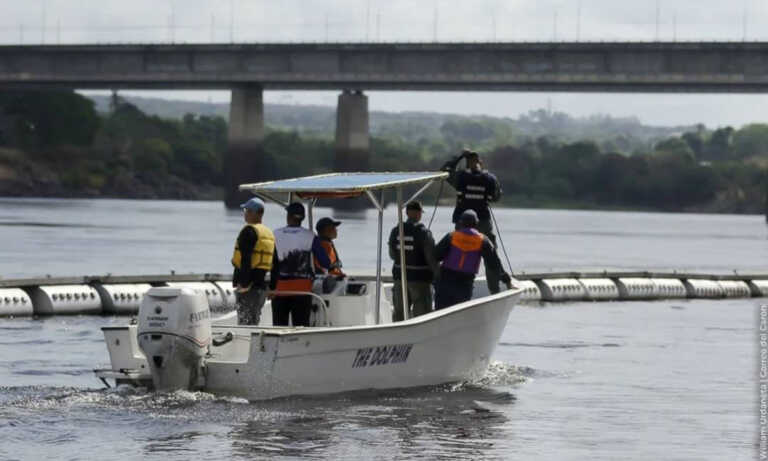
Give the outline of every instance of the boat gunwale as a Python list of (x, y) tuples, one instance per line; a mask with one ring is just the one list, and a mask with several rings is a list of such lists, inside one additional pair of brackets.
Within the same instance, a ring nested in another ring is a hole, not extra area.
[(456, 314), (472, 308), (477, 308), (489, 302), (522, 294), (524, 290), (520, 287), (495, 294), (474, 299), (443, 309), (402, 321), (375, 325), (366, 325), (330, 327), (285, 327), (281, 326), (263, 327), (244, 325), (213, 325), (214, 330), (230, 329), (251, 330), (251, 336), (273, 336), (278, 337), (296, 335), (321, 334), (360, 331), (418, 326), (434, 320)]

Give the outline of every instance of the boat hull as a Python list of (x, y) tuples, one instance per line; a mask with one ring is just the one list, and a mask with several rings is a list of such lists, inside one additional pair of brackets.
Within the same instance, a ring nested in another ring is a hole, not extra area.
[(521, 290), (511, 290), (502, 293), (473, 300), (403, 322), (369, 326), (330, 328), (271, 328), (228, 326), (214, 327), (214, 335), (232, 332), (234, 340), (211, 351), (211, 357), (206, 362), (205, 390), (214, 393), (240, 396), (252, 400), (270, 399), (294, 395), (314, 395), (368, 389), (399, 388), (432, 385), (469, 380), (482, 376), (506, 324), (512, 307), (521, 294)]

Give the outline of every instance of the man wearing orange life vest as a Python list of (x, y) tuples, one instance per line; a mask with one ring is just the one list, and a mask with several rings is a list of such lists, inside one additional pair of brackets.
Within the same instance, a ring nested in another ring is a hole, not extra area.
[(346, 276), (341, 269), (342, 264), (332, 240), (336, 239), (338, 235), (337, 228), (341, 223), (325, 216), (319, 220), (316, 225), (317, 234), (320, 242), (328, 258), (329, 265), (325, 265), (319, 258), (315, 260), (315, 266), (318, 271), (342, 278)]
[(457, 221), (457, 230), (446, 235), (436, 246), (436, 259), (442, 262), (435, 297), (435, 310), (442, 309), (471, 299), (474, 280), (479, 268), (481, 258), (494, 270), (498, 271), (500, 280), (508, 286), (511, 286), (511, 278), (503, 269), (495, 248), (489, 238), (475, 229), (478, 222), (477, 214), (472, 210), (465, 210)]
[(272, 231), (262, 223), (264, 211), (264, 203), (257, 198), (253, 198), (240, 205), (244, 212), (245, 225), (240, 232), (237, 238), (233, 255), (231, 262), (234, 266), (233, 285), (235, 289), (238, 320), (239, 325), (258, 325), (262, 309), (266, 299), (267, 286), (265, 280), (265, 274), (272, 269), (275, 250), (275, 240)]

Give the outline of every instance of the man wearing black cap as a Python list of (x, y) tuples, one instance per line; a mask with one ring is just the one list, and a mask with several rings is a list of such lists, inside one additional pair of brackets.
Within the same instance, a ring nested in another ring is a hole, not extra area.
[[(464, 211), (473, 210), (478, 218), (477, 229), (489, 238), (495, 246), (496, 240), (493, 231), (489, 203), (498, 201), (501, 195), (501, 188), (496, 176), (482, 168), (482, 163), (477, 152), (464, 149), (461, 155), (449, 161), (443, 166), (442, 170), (449, 172), (448, 182), (456, 189), (457, 199), (452, 221), (458, 224), (459, 218)], [(485, 269), (488, 288), (491, 293), (499, 293), (500, 272), (496, 271), (485, 259)], [(461, 159), (466, 159), (466, 169), (457, 171), (456, 168)]]
[(286, 207), (286, 226), (275, 230), (276, 262), (271, 274), (271, 288), (277, 292), (272, 301), (273, 322), (275, 326), (289, 326), (289, 315), (292, 321), (293, 326), (309, 326), (309, 320), (312, 301), (311, 296), (293, 295), (281, 295), (280, 292), (311, 292), (314, 276), (313, 257), (325, 264), (329, 263), (320, 243), (311, 230), (300, 226), (305, 216), (305, 208), (301, 203), (293, 202)]
[[(420, 222), (422, 215), (422, 204), (417, 201), (412, 201), (407, 204), (406, 209), (407, 220), (403, 223), (405, 264), (407, 285), (407, 303), (410, 318), (432, 312), (432, 301), (431, 284), (439, 267), (434, 255), (435, 244), (431, 232)], [(393, 293), (393, 302), (394, 306), (393, 321), (402, 321), (404, 317), (402, 298), (400, 252), (399, 226), (395, 226), (390, 233), (388, 244), (390, 257), (394, 260), (392, 271), (394, 280)]]
[(477, 215), (473, 210), (466, 210), (459, 217), (456, 230), (447, 234), (436, 246), (436, 259), (442, 262), (435, 297), (435, 309), (442, 309), (471, 299), (474, 279), (478, 271), (481, 257), (486, 265), (500, 274), (499, 279), (511, 288), (511, 277), (504, 271), (494, 246), (488, 237), (478, 231), (476, 227), (478, 222)]
[(327, 258), (328, 263), (326, 264), (318, 258), (315, 261), (315, 267), (318, 271), (341, 278), (346, 277), (341, 269), (342, 264), (337, 251), (332, 241), (337, 238), (338, 234), (337, 227), (342, 223), (327, 217), (319, 219), (316, 225), (316, 229), (319, 241)]

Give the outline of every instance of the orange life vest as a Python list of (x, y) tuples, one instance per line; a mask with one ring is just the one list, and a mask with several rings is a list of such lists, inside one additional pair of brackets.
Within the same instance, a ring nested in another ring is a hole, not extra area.
[[(328, 274), (337, 275), (342, 275), (343, 273), (340, 268), (340, 261), (336, 252), (335, 247), (331, 241), (324, 239), (320, 239), (320, 243), (327, 255), (329, 259), (332, 266), (337, 265), (327, 272)], [(317, 261), (315, 261), (315, 266), (318, 270), (323, 271), (326, 269), (319, 265)]]

